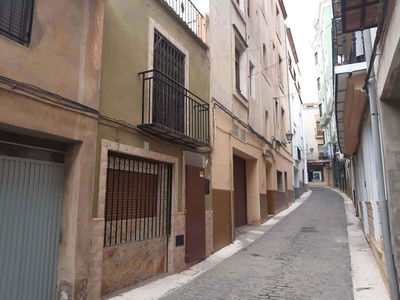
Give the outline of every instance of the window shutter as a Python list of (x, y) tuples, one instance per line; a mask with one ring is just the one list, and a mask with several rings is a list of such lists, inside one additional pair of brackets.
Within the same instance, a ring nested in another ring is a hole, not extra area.
[(0, 0), (0, 32), (6, 36), (23, 43), (29, 43), (30, 36), (29, 32), (31, 24), (31, 13), (33, 5), (33, 0)]
[(127, 171), (108, 169), (107, 176), (107, 200), (110, 202), (107, 208), (105, 216), (106, 221), (124, 220), (140, 218), (149, 218), (156, 217), (157, 211), (157, 187), (158, 177), (154, 174), (149, 174)]

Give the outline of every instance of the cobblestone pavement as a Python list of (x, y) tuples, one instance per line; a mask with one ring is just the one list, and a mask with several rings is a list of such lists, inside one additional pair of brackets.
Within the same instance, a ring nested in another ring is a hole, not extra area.
[(286, 299), (290, 300), (305, 299), (342, 300), (353, 299), (348, 240), (344, 206), (342, 197), (330, 189), (322, 188), (314, 188), (311, 196), (299, 207), (259, 239), (247, 247), (200, 276), (164, 297), (165, 300), (191, 299), (253, 299), (257, 300), (274, 299)]

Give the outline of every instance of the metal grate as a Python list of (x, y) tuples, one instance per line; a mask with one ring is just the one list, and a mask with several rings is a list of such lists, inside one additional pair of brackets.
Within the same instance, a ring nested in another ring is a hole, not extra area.
[(33, 0), (0, 0), (0, 34), (5, 36), (22, 44), (28, 45), (30, 41), (30, 35), (34, 2)]
[(106, 192), (105, 222), (104, 247), (121, 244), (134, 241), (139, 241), (164, 236), (170, 233), (171, 213), (172, 175), (172, 165), (142, 158), (123, 155), (115, 153), (109, 153), (108, 160)]
[(185, 56), (179, 51), (169, 42), (156, 32), (154, 35), (154, 55), (153, 68), (159, 70), (183, 86), (185, 82)]
[[(154, 69), (158, 70), (173, 80), (168, 82), (168, 88), (163, 83), (155, 81), (153, 87), (154, 98), (153, 99), (153, 107), (154, 107), (152, 116), (153, 122), (164, 125), (179, 132), (184, 132), (184, 103), (185, 92), (182, 88), (185, 83), (185, 56), (178, 51), (173, 45), (156, 33), (154, 34), (154, 58), (153, 65)], [(179, 85), (175, 85), (176, 81)]]

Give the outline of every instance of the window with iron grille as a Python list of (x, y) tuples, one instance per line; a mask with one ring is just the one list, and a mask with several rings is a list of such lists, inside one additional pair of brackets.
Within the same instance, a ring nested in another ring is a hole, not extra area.
[(180, 132), (184, 132), (185, 122), (185, 115), (184, 102), (185, 92), (183, 88), (185, 84), (185, 56), (179, 51), (167, 40), (155, 31), (154, 38), (154, 47), (153, 68), (158, 70), (168, 76), (166, 81), (163, 82), (157, 78), (156, 79), (153, 92), (153, 122), (162, 125)]
[(0, 0), (0, 34), (21, 44), (25, 45), (29, 45), (31, 32), (32, 17), (34, 4), (34, 0)]
[(164, 236), (170, 233), (171, 207), (172, 181), (172, 165), (160, 162), (137, 157), (123, 155), (115, 153), (109, 153), (108, 161), (106, 187), (105, 222), (104, 247), (121, 244), (129, 242), (138, 241)]

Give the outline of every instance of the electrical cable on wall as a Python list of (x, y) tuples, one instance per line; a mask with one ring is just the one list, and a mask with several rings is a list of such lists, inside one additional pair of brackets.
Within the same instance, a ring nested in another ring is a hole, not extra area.
[[(0, 83), (7, 85), (12, 89), (21, 91), (42, 100), (48, 101), (58, 105), (63, 106), (75, 110), (89, 113), (97, 115), (100, 113), (98, 111), (88, 106), (82, 104), (73, 100), (66, 98), (62, 96), (40, 88), (34, 85), (17, 81), (13, 79), (0, 75)], [(40, 93), (53, 97), (60, 100), (62, 101), (56, 101), (46, 96), (40, 95)]]

